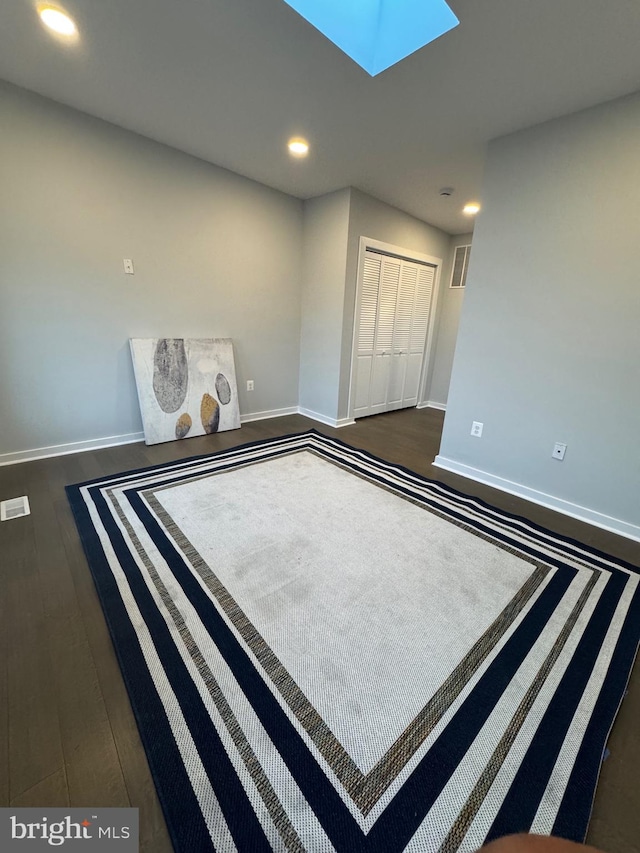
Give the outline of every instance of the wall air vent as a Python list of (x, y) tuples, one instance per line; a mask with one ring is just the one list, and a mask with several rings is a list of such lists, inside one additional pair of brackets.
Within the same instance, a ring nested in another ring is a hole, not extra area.
[(465, 287), (466, 283), (467, 272), (471, 245), (464, 245), (456, 248), (452, 273), (450, 287), (455, 288), (461, 288)]
[(0, 521), (5, 521), (24, 516), (29, 515), (30, 511), (29, 501), (27, 496), (22, 496), (17, 498), (6, 500), (0, 502)]

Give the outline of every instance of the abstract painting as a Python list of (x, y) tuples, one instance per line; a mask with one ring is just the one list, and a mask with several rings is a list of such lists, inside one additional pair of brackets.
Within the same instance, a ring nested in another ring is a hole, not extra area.
[(232, 339), (199, 339), (161, 338), (157, 339), (131, 339), (130, 344), (146, 445), (239, 428), (240, 420)]

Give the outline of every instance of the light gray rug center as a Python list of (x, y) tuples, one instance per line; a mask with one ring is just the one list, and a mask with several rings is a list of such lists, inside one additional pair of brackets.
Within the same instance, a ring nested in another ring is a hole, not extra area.
[(307, 451), (152, 492), (179, 532), (222, 583), (362, 773), (368, 773), (396, 741), (535, 571), (535, 565)]

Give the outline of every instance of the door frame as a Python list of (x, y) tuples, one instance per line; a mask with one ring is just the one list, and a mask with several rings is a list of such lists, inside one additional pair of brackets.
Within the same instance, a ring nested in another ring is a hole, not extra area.
[(355, 389), (356, 361), (357, 342), (359, 334), (360, 316), (360, 305), (362, 294), (362, 281), (364, 270), (365, 254), (367, 250), (375, 251), (409, 261), (435, 266), (433, 295), (419, 384), (418, 399), (418, 408), (427, 400), (426, 387), (430, 368), (435, 350), (435, 332), (437, 309), (443, 263), (443, 259), (364, 236), (360, 236), (359, 245), (351, 354), (348, 406), (348, 419), (353, 421)]

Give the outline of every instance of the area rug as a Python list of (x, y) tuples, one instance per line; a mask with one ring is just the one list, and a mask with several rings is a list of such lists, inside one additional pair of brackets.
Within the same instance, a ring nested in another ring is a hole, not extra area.
[(486, 841), (518, 830), (584, 839), (606, 739), (624, 693), (638, 645), (640, 622), (637, 569), (313, 431), (69, 487), (68, 494), (133, 706), (174, 846), (178, 853), (205, 851), (474, 851)]

